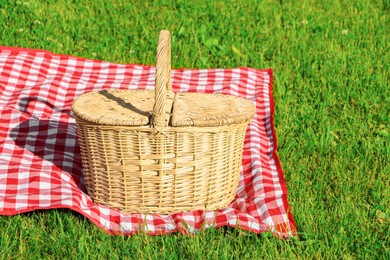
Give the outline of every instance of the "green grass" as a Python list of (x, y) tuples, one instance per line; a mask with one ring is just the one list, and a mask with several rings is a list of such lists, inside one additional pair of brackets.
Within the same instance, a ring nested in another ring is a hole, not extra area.
[(289, 200), (298, 228), (299, 236), (289, 240), (281, 240), (269, 234), (258, 235), (230, 228), (210, 229), (193, 236), (174, 234), (154, 238), (143, 234), (127, 237), (106, 235), (86, 219), (68, 210), (39, 211), (10, 217), (0, 217), (0, 258), (76, 258), (80, 257), (154, 259), (234, 259), (347, 258), (390, 259), (390, 145), (389, 36), (389, 0), (377, 1), (330, 0), (274, 1), (133, 1), (132, 5), (125, 0), (105, 1), (51, 1), (0, 1), (0, 45), (45, 49), (53, 52), (121, 63), (153, 64), (158, 33), (162, 29), (169, 29), (173, 35), (172, 44), (172, 67), (177, 68), (223, 68), (245, 66), (259, 68), (273, 68), (275, 73), (274, 94), (276, 105), (275, 124), (279, 142), (278, 154), (282, 163), (289, 191)]

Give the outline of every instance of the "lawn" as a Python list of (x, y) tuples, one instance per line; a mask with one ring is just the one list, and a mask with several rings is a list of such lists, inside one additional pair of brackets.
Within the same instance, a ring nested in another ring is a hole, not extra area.
[(278, 154), (284, 170), (289, 194), (289, 201), (298, 229), (298, 236), (287, 240), (281, 240), (269, 233), (257, 234), (231, 228), (209, 229), (192, 237), (175, 234), (154, 237), (141, 234), (129, 237), (107, 235), (83, 217), (68, 210), (37, 211), (10, 217), (0, 216), (0, 258), (9, 259), (72, 258), (199, 259), (234, 259), (347, 258), (390, 259), (390, 144), (389, 35), (389, 0), (375, 1), (332, 0), (272, 1), (229, 1), (149, 1), (103, 0), (89, 1), (52, 0), (48, 1), (0, 1), (0, 45), (42, 49), (57, 53), (121, 63), (154, 64), (157, 35), (161, 29), (169, 29), (172, 34), (172, 68), (232, 68), (237, 67), (272, 68), (274, 72), (274, 97), (276, 105), (275, 124), (279, 146)]

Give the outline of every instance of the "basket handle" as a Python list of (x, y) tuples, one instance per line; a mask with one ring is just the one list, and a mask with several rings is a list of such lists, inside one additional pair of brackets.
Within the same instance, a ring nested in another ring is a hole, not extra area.
[(166, 120), (165, 111), (165, 107), (166, 91), (172, 91), (171, 78), (171, 45), (170, 32), (166, 30), (162, 30), (159, 35), (157, 51), (156, 60), (156, 78), (155, 101), (153, 110), (152, 121), (152, 126), (155, 128), (161, 129), (167, 126), (168, 122)]

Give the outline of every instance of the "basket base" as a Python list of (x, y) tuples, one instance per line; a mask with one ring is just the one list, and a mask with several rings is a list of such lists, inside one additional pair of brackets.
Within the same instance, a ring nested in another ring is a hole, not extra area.
[(142, 205), (135, 203), (131, 206), (125, 207), (119, 203), (112, 202), (108, 203), (101, 199), (96, 197), (92, 199), (95, 203), (110, 207), (111, 208), (117, 209), (124, 213), (129, 214), (137, 213), (146, 214), (154, 214), (165, 215), (185, 212), (189, 212), (199, 210), (217, 210), (225, 208), (234, 200), (235, 194), (226, 198), (222, 201), (215, 203), (211, 206), (207, 205), (179, 205), (175, 207), (171, 205), (159, 205), (158, 203), (154, 204)]

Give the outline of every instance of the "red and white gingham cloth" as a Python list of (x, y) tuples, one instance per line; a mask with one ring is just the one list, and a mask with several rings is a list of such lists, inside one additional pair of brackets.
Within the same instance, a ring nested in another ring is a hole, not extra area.
[(202, 228), (228, 226), (238, 227), (258, 233), (266, 231), (270, 231), (279, 236), (288, 237), (296, 234), (296, 229), (287, 199), (287, 190), (279, 160), (276, 153), (276, 138), (273, 123), (274, 105), (272, 97), (272, 70), (258, 70), (251, 68), (221, 69), (201, 69), (197, 70), (181, 69), (172, 71), (173, 89), (177, 92), (193, 92), (222, 93), (240, 96), (251, 100), (256, 103), (257, 113), (247, 129), (243, 155), (241, 176), (236, 198), (227, 208), (216, 211), (198, 211), (168, 215), (123, 214), (117, 210), (93, 203), (86, 193), (82, 175), (82, 165), (76, 133), (75, 121), (70, 110), (73, 100), (85, 92), (106, 89), (154, 89), (155, 68), (151, 66), (125, 65), (55, 54), (45, 51), (7, 47), (0, 47), (0, 215), (13, 215), (38, 209), (69, 208), (82, 214), (108, 233), (132, 235), (141, 229), (153, 235), (175, 232), (193, 233)]

